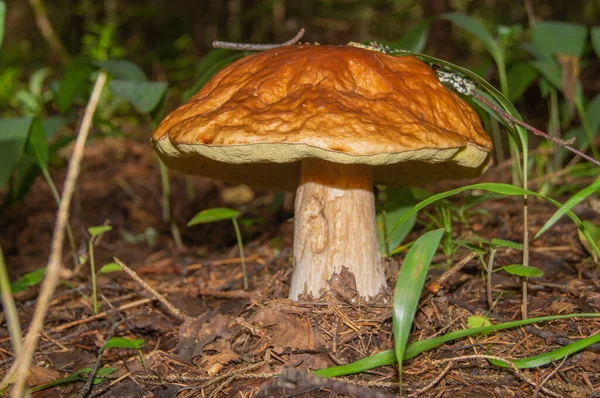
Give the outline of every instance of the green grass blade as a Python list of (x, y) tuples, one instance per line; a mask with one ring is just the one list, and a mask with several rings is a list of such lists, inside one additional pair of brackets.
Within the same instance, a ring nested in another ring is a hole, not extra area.
[[(594, 318), (600, 318), (600, 314), (592, 313), (587, 313), (583, 314), (575, 314), (548, 316), (509, 322), (491, 326), (454, 331), (440, 336), (408, 344), (404, 356), (404, 361), (417, 356), (421, 353), (437, 347), (444, 343), (466, 337), (508, 329), (543, 322), (564, 319), (593, 317)], [(396, 362), (396, 356), (394, 350), (387, 350), (349, 364), (317, 370), (313, 372), (316, 375), (324, 377), (333, 377), (358, 373), (378, 367), (383, 366), (390, 365)]]
[(589, 196), (600, 190), (600, 175), (594, 182), (585, 188), (581, 190), (567, 200), (552, 216), (536, 234), (534, 237), (534, 240), (538, 238), (551, 227), (566, 213), (571, 210), (571, 209)]
[[(444, 232), (444, 229), (438, 229), (426, 233), (416, 240), (407, 254), (402, 264), (398, 277), (394, 292), (392, 317), (393, 323), (395, 354), (397, 358), (403, 358), (408, 340), (412, 327), (413, 320), (418, 304), (423, 286), (427, 275), (427, 271)], [(400, 362), (398, 368), (400, 387), (402, 383), (402, 367)]]
[[(521, 369), (539, 367), (553, 362), (554, 361), (560, 360), (567, 356), (577, 352), (593, 344), (600, 342), (600, 333), (596, 334), (559, 348), (555, 350), (532, 357), (513, 360), (509, 359), (517, 368)], [(503, 367), (510, 367), (505, 363), (490, 358), (489, 360), (492, 364)]]

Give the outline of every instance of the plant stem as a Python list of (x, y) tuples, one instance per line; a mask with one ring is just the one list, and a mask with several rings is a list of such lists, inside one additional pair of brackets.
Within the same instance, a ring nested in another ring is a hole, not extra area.
[(97, 314), (98, 312), (97, 291), (96, 278), (95, 264), (94, 251), (93, 237), (89, 241), (88, 247), (91, 273), (92, 283), (92, 295), (94, 314)]
[(7, 326), (14, 352), (17, 356), (20, 355), (23, 349), (22, 332), (17, 310), (12, 293), (9, 279), (1, 247), (0, 248), (0, 287), (1, 291), (2, 305), (6, 319)]
[(170, 214), (170, 185), (168, 177), (168, 172), (166, 166), (159, 157), (158, 160), (161, 180), (162, 194), (162, 217), (164, 222), (169, 222), (171, 217)]
[(68, 218), (69, 208), (80, 170), (85, 146), (102, 90), (106, 82), (107, 74), (100, 70), (84, 113), (70, 161), (63, 190), (61, 203), (58, 212), (51, 245), (51, 252), (47, 267), (45, 278), (42, 284), (37, 303), (24, 343), (23, 351), (17, 358), (0, 385), (0, 390), (16, 374), (16, 380), (11, 391), (11, 398), (21, 398), (23, 394), (25, 385), (32, 359), (52, 296), (58, 283), (63, 267), (61, 259), (66, 225)]
[(29, 2), (37, 24), (42, 36), (48, 44), (51, 49), (59, 58), (62, 64), (66, 65), (70, 63), (70, 57), (59, 37), (56, 33), (47, 15), (45, 6), (42, 0), (29, 0)]
[(240, 257), (242, 268), (244, 285), (244, 289), (248, 291), (248, 280), (245, 261), (243, 245), (242, 239), (238, 223), (236, 217), (233, 217), (232, 220), (234, 227), (239, 248), (240, 253)]
[(492, 278), (493, 266), (495, 254), (497, 249), (495, 248), (491, 248), (488, 260), (487, 271), (487, 297), (488, 305), (491, 311), (493, 309), (492, 286)]

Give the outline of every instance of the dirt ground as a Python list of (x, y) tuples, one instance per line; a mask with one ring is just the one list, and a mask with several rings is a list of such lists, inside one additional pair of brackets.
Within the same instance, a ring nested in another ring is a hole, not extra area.
[[(245, 397), (264, 396), (333, 397), (337, 396), (380, 397), (398, 395), (396, 367), (388, 366), (326, 382), (311, 379), (305, 371), (348, 363), (393, 347), (390, 298), (402, 255), (385, 262), (390, 289), (371, 304), (349, 301), (347, 284), (336, 284), (332, 297), (300, 302), (286, 300), (291, 267), (292, 214), (287, 206), (277, 205), (275, 193), (257, 190), (254, 200), (239, 206), (248, 222), (242, 224), (250, 285), (248, 292), (244, 288), (233, 226), (227, 221), (186, 228), (186, 223), (201, 209), (224, 205), (220, 198), (231, 186), (196, 177), (189, 180), (174, 172), (171, 176), (173, 218), (181, 231), (183, 247), (176, 246), (170, 225), (162, 220), (161, 189), (158, 166), (148, 143), (122, 139), (104, 139), (93, 142), (87, 147), (70, 220), (82, 255), (86, 255), (86, 228), (107, 223), (114, 228), (101, 239), (95, 250), (96, 264), (102, 265), (117, 257), (186, 316), (184, 321), (169, 311), (128, 275), (120, 271), (98, 276), (101, 313), (93, 317), (89, 268), (85, 266), (73, 273), (54, 295), (29, 381), (31, 386), (46, 383), (95, 364), (102, 343), (112, 336), (144, 339), (142, 365), (138, 351), (130, 349), (109, 349), (99, 363), (118, 369), (92, 388), (89, 397)], [(503, 357), (530, 357), (599, 332), (599, 319), (571, 319), (540, 324), (451, 342), (404, 362), (404, 393), (411, 396), (458, 397), (600, 396), (600, 343), (555, 364), (518, 372), (500, 368), (472, 355), (495, 355)], [(566, 218), (531, 245), (531, 264), (543, 270), (545, 277), (533, 279), (529, 287), (529, 317), (600, 311), (600, 286), (596, 266), (578, 240), (576, 227)], [(12, 279), (46, 265), (56, 209), (51, 193), (41, 177), (23, 202), (0, 210), (0, 240)], [(443, 283), (437, 293), (424, 292), (410, 342), (465, 328), (468, 316), (488, 314), (484, 273), (480, 261), (474, 257)], [(482, 237), (522, 241), (522, 198), (515, 197), (485, 202), (468, 213), (466, 223), (454, 222), (454, 237), (476, 234)], [(521, 318), (520, 280), (499, 271), (493, 275), (494, 309), (488, 316), (494, 323)], [(530, 198), (529, 230), (532, 236), (556, 210), (549, 204)], [(16, 296), (23, 329), (28, 328), (38, 290), (38, 286)], [(33, 393), (34, 397), (76, 396), (85, 385), (81, 381)], [(0, 373), (4, 374), (12, 364), (13, 355), (6, 328), (0, 329)], [(495, 267), (521, 262), (521, 253), (515, 250), (498, 250)], [(436, 255), (428, 282), (435, 281), (448, 270), (446, 256)], [(508, 182), (509, 169), (495, 166), (481, 180)], [(300, 378), (283, 389), (273, 384), (283, 369), (295, 370), (287, 376)], [(587, 201), (574, 210), (583, 219), (600, 219)], [(53, 176), (60, 189), (67, 167), (54, 169)], [(458, 264), (469, 255), (469, 250), (457, 249), (452, 264)], [(418, 225), (408, 238), (415, 239), (424, 229)], [(67, 245), (64, 262), (73, 270)]]

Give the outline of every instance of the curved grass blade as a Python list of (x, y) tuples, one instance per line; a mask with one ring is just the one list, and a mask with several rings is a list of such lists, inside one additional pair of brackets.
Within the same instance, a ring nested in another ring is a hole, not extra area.
[[(416, 240), (407, 254), (402, 264), (397, 280), (394, 293), (392, 318), (393, 324), (395, 354), (396, 358), (403, 358), (408, 340), (412, 327), (413, 320), (418, 304), (429, 266), (434, 255), (439, 245), (444, 229), (438, 229), (426, 233)], [(398, 368), (399, 380), (399, 385), (402, 386), (402, 368), (400, 360)]]
[[(564, 358), (585, 348), (600, 341), (600, 333), (582, 339), (552, 351), (528, 358), (514, 359), (507, 359), (520, 369), (531, 368), (542, 366)], [(488, 361), (495, 365), (503, 367), (509, 367), (507, 364), (490, 358)]]
[(229, 208), (212, 208), (203, 210), (195, 215), (187, 224), (188, 227), (200, 224), (208, 223), (225, 220), (233, 219), (237, 217), (241, 214), (240, 212)]
[[(508, 329), (537, 323), (563, 319), (582, 318), (592, 317), (595, 318), (600, 318), (600, 314), (594, 313), (560, 315), (540, 317), (504, 323), (487, 327), (474, 328), (455, 331), (436, 337), (408, 344), (404, 356), (404, 361), (417, 356), (421, 353), (432, 349), (444, 343), (466, 337)], [(324, 377), (333, 377), (358, 373), (378, 367), (383, 366), (390, 365), (396, 362), (396, 356), (394, 350), (387, 350), (349, 364), (317, 370), (313, 372), (316, 375)]]
[[(412, 210), (406, 213), (398, 219), (390, 231), (390, 233), (409, 217), (416, 213), (428, 205), (437, 201), (457, 194), (469, 190), (481, 190), (488, 191), (508, 196), (520, 196), (527, 195), (539, 197), (560, 208), (563, 205), (552, 199), (533, 191), (528, 190), (508, 184), (494, 183), (479, 183), (458, 188), (440, 193), (429, 197), (414, 206)], [(598, 246), (585, 228), (580, 219), (571, 211), (564, 213), (576, 224), (584, 236), (588, 239), (593, 250), (600, 256), (600, 250)]]
[(600, 175), (594, 182), (587, 187), (581, 190), (567, 200), (552, 216), (536, 234), (533, 239), (537, 239), (539, 237), (557, 222), (563, 215), (569, 211), (575, 206), (589, 196), (600, 190)]

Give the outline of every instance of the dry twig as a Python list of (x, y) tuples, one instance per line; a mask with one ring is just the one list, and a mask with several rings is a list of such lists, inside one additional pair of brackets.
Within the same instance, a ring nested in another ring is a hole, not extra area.
[(263, 51), (271, 49), (295, 44), (302, 38), (305, 32), (303, 27), (293, 38), (285, 42), (277, 44), (259, 44), (243, 43), (239, 43), (220, 41), (214, 41), (212, 44), (213, 48), (217, 48), (238, 50), (259, 51)]
[(29, 329), (25, 338), (23, 350), (0, 385), (1, 390), (15, 374), (16, 380), (11, 392), (11, 398), (21, 398), (34, 352), (36, 348), (39, 337), (52, 295), (58, 283), (63, 266), (61, 258), (65, 234), (65, 229), (68, 218), (69, 208), (79, 173), (86, 141), (92, 124), (93, 116), (97, 107), (107, 76), (102, 70), (98, 75), (88, 103), (86, 107), (69, 165), (62, 194), (62, 200), (58, 210), (57, 219), (53, 233), (50, 258), (46, 270), (45, 278), (40, 291), (36, 307)]

